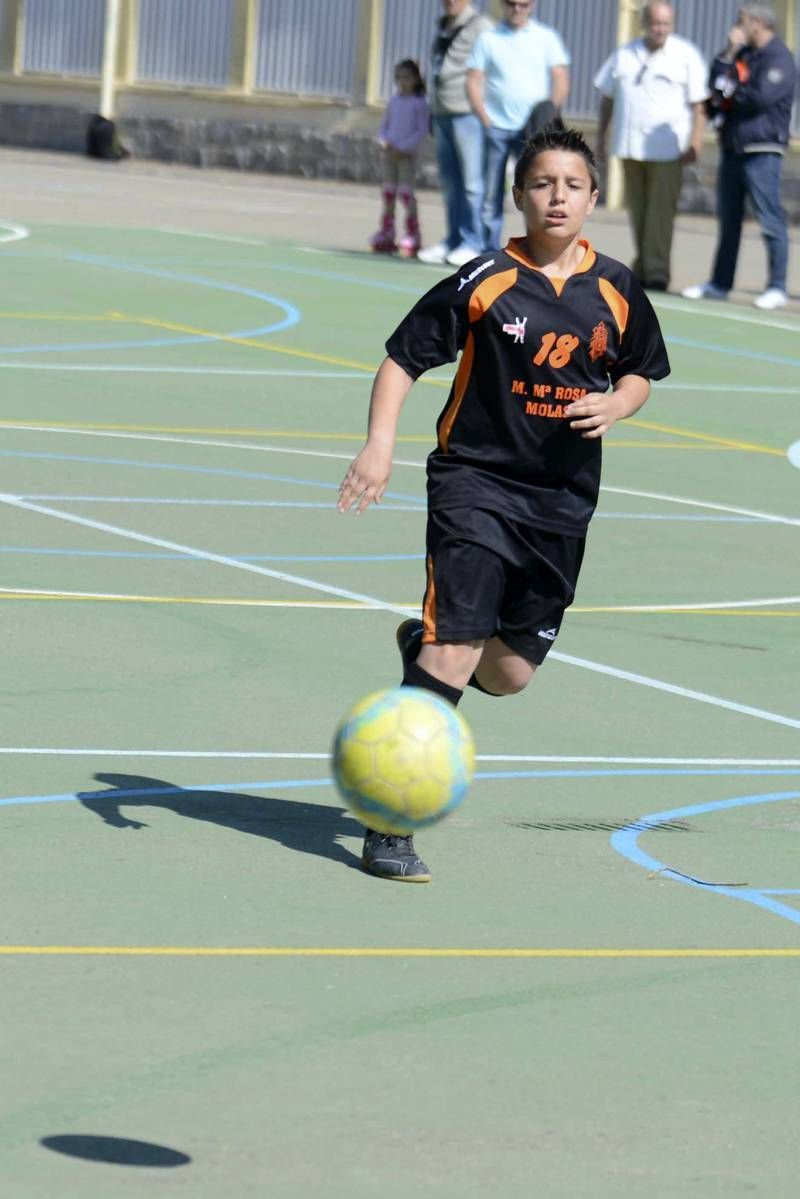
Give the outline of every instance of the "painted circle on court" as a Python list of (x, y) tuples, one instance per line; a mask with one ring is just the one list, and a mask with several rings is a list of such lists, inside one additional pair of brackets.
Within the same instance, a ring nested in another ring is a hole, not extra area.
[(788, 459), (791, 465), (800, 470), (800, 439), (790, 446), (787, 452)]

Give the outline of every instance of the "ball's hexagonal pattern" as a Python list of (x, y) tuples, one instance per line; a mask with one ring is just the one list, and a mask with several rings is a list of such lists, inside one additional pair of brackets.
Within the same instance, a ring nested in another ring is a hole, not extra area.
[(445, 700), (423, 689), (403, 687), (371, 694), (357, 702), (343, 718), (336, 731), (332, 751), (332, 766), (336, 783), (351, 811), (362, 823), (381, 832), (405, 835), (441, 819), (461, 803), (474, 773), (475, 750), (471, 731), (461, 715)]

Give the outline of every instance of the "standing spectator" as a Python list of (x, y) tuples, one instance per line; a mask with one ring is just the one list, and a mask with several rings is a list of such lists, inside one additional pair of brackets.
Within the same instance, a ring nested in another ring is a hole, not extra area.
[(725, 300), (733, 285), (740, 244), (745, 200), (748, 196), (762, 230), (768, 257), (767, 289), (753, 301), (758, 308), (775, 309), (787, 304), (786, 282), (788, 258), (788, 236), (786, 216), (779, 197), (782, 160), (788, 141), (797, 74), (792, 54), (775, 32), (775, 12), (771, 3), (749, 2), (740, 5), (737, 22), (729, 32), (727, 46), (713, 61), (710, 80), (712, 93), (710, 105), (719, 134), (721, 152), (717, 190), (719, 233), (711, 280), (685, 289), (682, 294), (689, 299), (709, 298)]
[(481, 124), (470, 108), (466, 92), (466, 61), (478, 36), (493, 25), (491, 20), (479, 14), (467, 0), (442, 0), (443, 16), (439, 19), (437, 33), (432, 46), (430, 103), (440, 185), (444, 196), (447, 235), (441, 242), (421, 251), (417, 257), (427, 263), (460, 266), (480, 253), (483, 244), (482, 225), (483, 181)]
[[(416, 62), (410, 58), (398, 63), (393, 74), (397, 91), (390, 100), (379, 129), (378, 140), (384, 151), (384, 180), (382, 186), (383, 206), (380, 227), (371, 239), (371, 246), (374, 251), (391, 253), (399, 248), (406, 256), (415, 257), (420, 247), (420, 236), (414, 187), (416, 174), (416, 150), (428, 132), (430, 118), (425, 92), (425, 85)], [(397, 197), (406, 210), (405, 235), (396, 244), (395, 211)]]
[(483, 33), (476, 42), (467, 64), (467, 96), (484, 129), (485, 165), (485, 194), (483, 214), (484, 249), (500, 248), (507, 163), (511, 153), (518, 157), (524, 143), (523, 131), (533, 108), (548, 99), (559, 110), (569, 92), (569, 54), (559, 34), (553, 29), (531, 18), (535, 0), (504, 0), (505, 19), (496, 28)]
[(700, 156), (705, 119), (705, 102), (708, 97), (706, 64), (696, 46), (673, 33), (674, 13), (672, 4), (655, 0), (642, 6), (642, 36), (616, 49), (600, 69), (593, 82), (602, 95), (598, 128), (598, 158), (605, 159), (608, 127), (614, 117), (611, 153), (622, 160), (626, 200), (636, 248), (633, 274), (644, 287), (663, 292), (669, 288), (672, 234), (685, 164), (694, 162)]

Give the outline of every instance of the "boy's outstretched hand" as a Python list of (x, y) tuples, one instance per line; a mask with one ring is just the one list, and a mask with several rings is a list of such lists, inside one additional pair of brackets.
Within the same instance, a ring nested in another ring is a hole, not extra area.
[(356, 504), (356, 514), (360, 515), (371, 503), (379, 504), (382, 498), (390, 477), (392, 462), (392, 447), (368, 441), (365, 446), (351, 464), (340, 486), (337, 504), (338, 511), (347, 512)]
[(583, 439), (595, 439), (601, 437), (619, 420), (632, 415), (646, 402), (650, 388), (649, 380), (641, 376), (626, 375), (619, 380), (612, 391), (604, 393), (588, 393), (580, 399), (572, 402), (565, 407), (564, 414), (570, 421), (570, 427), (580, 432)]
[(570, 427), (580, 431), (583, 438), (598, 438), (608, 431), (623, 414), (619, 399), (613, 391), (606, 393), (588, 393), (579, 400), (571, 402), (564, 410), (564, 415), (570, 418)]

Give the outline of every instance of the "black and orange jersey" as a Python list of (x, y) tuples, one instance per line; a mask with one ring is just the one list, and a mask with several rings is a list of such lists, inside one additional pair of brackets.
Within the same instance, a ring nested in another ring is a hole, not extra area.
[(549, 278), (527, 256), (524, 239), (512, 239), (504, 250), (483, 254), (458, 273), (436, 284), (412, 309), (386, 343), (387, 354), (412, 377), (461, 357), (447, 402), (437, 422), (438, 445), (428, 458), (428, 496), (430, 508), (481, 507), (557, 532), (583, 536), (597, 502), (601, 461), (601, 439), (586, 439), (570, 427), (564, 407), (587, 392), (601, 392), (627, 374), (653, 379), (665, 378), (670, 368), (658, 321), (648, 299), (627, 268), (583, 242), (584, 257), (576, 272), (564, 280)]

